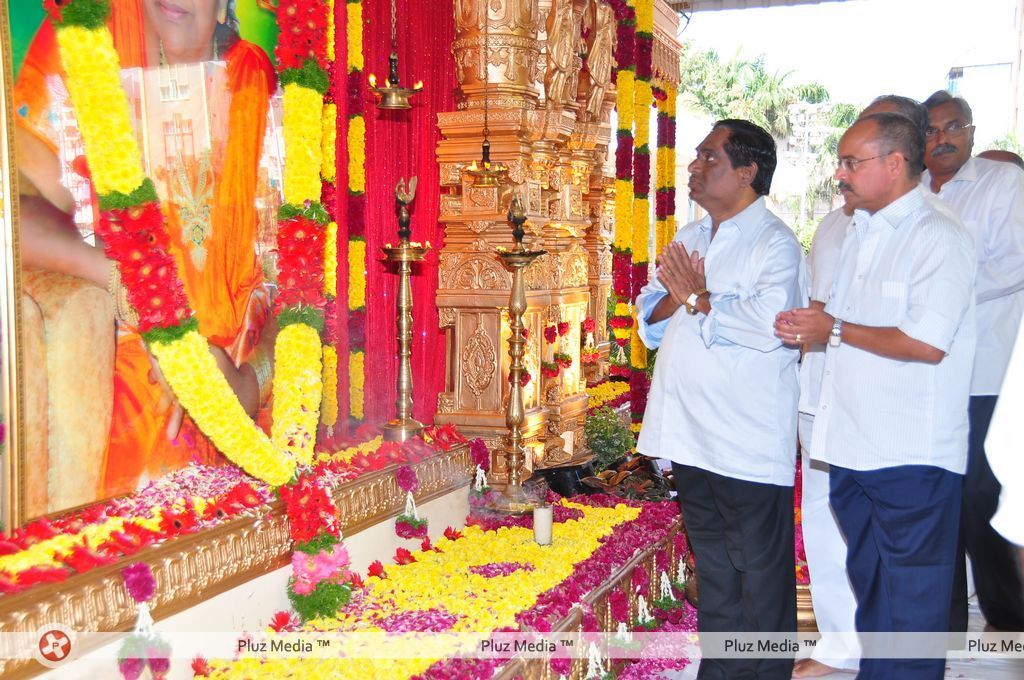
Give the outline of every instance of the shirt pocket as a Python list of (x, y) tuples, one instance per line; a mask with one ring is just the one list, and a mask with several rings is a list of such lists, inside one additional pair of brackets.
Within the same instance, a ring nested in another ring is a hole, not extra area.
[(896, 325), (904, 319), (906, 313), (908, 293), (908, 285), (905, 281), (897, 280), (883, 280), (881, 284), (881, 303), (879, 311), (881, 317), (880, 322), (889, 325)]

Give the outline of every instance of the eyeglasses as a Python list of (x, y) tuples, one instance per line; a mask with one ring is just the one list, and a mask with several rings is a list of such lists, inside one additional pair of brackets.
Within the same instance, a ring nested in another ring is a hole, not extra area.
[(888, 152), (871, 157), (862, 159), (852, 158), (841, 158), (838, 162), (838, 168), (846, 172), (851, 173), (855, 172), (861, 163), (890, 155), (895, 152), (893, 151)]
[(958, 135), (968, 128), (973, 128), (974, 126), (969, 123), (961, 123), (953, 122), (942, 128), (930, 127), (926, 128), (925, 135), (928, 138), (932, 138), (938, 135), (940, 131), (945, 133), (948, 136), (954, 136)]

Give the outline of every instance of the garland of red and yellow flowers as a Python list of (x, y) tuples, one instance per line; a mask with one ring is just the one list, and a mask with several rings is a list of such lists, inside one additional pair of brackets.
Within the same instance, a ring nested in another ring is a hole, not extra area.
[(653, 102), (652, 73), (654, 14), (654, 0), (636, 0), (636, 52), (635, 56), (636, 78), (634, 93), (635, 129), (633, 167), (634, 189), (632, 237), (632, 264), (630, 302), (632, 307), (633, 321), (630, 343), (631, 420), (635, 423), (642, 421), (649, 387), (647, 372), (647, 350), (639, 336), (636, 320), (635, 300), (648, 281), (649, 241), (651, 231), (650, 208), (651, 170), (650, 145), (650, 110)]
[(675, 84), (668, 80), (663, 80), (655, 94), (658, 112), (657, 125), (657, 149), (656, 153), (657, 181), (655, 210), (656, 218), (656, 253), (660, 255), (663, 249), (674, 237), (676, 229), (675, 214), (675, 130), (677, 90)]
[(618, 348), (610, 356), (612, 376), (629, 377), (630, 371), (626, 349), (629, 345), (633, 320), (630, 308), (632, 268), (631, 261), (633, 214), (633, 139), (636, 17), (632, 0), (610, 0), (617, 22), (616, 62), (618, 67), (615, 73), (617, 118), (615, 172), (614, 239), (612, 244), (613, 264), (612, 287), (614, 306), (610, 323), (613, 339)]
[(347, 137), (348, 159), (348, 197), (347, 201), (348, 251), (347, 267), (349, 356), (348, 361), (349, 401), (349, 416), (354, 425), (364, 420), (366, 295), (365, 190), (366, 174), (364, 101), (363, 14), (363, 0), (347, 0), (347, 56), (348, 130)]
[(275, 50), (283, 92), (283, 116), (285, 159), (283, 188), (285, 201), (279, 211), (278, 236), (279, 292), (274, 302), (280, 331), (275, 349), (275, 392), (271, 436), (277, 451), (291, 451), (299, 462), (307, 464), (311, 461), (322, 398), (322, 348), (320, 334), (324, 329), (324, 317), (327, 301), (324, 294), (324, 244), (326, 227), (332, 220), (320, 201), (322, 190), (324, 97), (329, 85), (327, 46), (328, 8), (324, 0), (280, 0), (277, 7), (279, 34)]
[[(323, 96), (327, 89), (327, 43), (316, 38), (327, 35), (327, 5), (321, 0), (281, 0), (278, 6), (279, 39), (276, 51), (284, 91), (283, 116), (286, 162), (284, 170), (284, 202), (278, 214), (279, 292), (274, 304), (280, 330), (276, 343), (274, 419), (270, 440), (251, 422), (223, 377), (199, 332), (169, 249), (164, 220), (152, 181), (144, 176), (139, 149), (131, 127), (128, 102), (119, 78), (119, 61), (107, 23), (108, 0), (70, 0), (63, 4), (45, 3), (57, 30), (57, 39), (101, 210), (97, 230), (104, 241), (107, 255), (117, 263), (131, 303), (139, 313), (141, 334), (183, 407), (223, 453), (253, 475), (276, 487), (293, 480), (297, 463), (311, 464), (321, 400), (320, 331), (324, 323), (324, 226), (330, 219), (318, 199), (321, 193)], [(289, 508), (292, 531), (310, 531), (306, 541), (296, 538), (297, 550), (325, 564), (338, 552), (339, 535), (334, 505), (308, 473), (280, 491)], [(334, 572), (319, 569), (319, 581), (304, 583), (298, 567), (288, 589), (302, 618), (331, 613), (347, 599), (349, 591), (340, 580), (346, 573), (338, 558)]]
[[(338, 293), (338, 225), (335, 218), (326, 226), (323, 251), (324, 265), (323, 292), (326, 300), (322, 355), (322, 375), (323, 389), (320, 413), (320, 423), (325, 426), (327, 435), (331, 438), (339, 414), (338, 391), (338, 359), (337, 344), (339, 340), (336, 300)], [(337, 136), (338, 108), (335, 99), (335, 79), (333, 75), (336, 57), (336, 23), (335, 0), (326, 0), (327, 23), (326, 38), (326, 56), (329, 88), (325, 94), (321, 120), (322, 132), (321, 140), (322, 160), (320, 172), (322, 184), (321, 191), (321, 201), (332, 218), (338, 214), (336, 198)]]
[[(289, 446), (276, 446), (249, 418), (216, 365), (191, 309), (169, 247), (165, 222), (152, 181), (144, 175), (139, 149), (131, 126), (128, 101), (120, 82), (119, 59), (106, 23), (109, 12), (108, 0), (70, 0), (58, 6), (54, 0), (44, 3), (54, 23), (69, 93), (76, 112), (100, 208), (97, 232), (104, 241), (106, 255), (117, 263), (130, 302), (139, 314), (139, 330), (183, 407), (219, 450), (252, 475), (278, 486), (293, 478), (298, 455), (312, 456), (312, 444), (302, 447), (304, 419), (294, 406), (304, 399), (281, 398), (276, 431), (293, 435)], [(312, 344), (301, 322), (287, 326), (288, 316), (280, 316), (279, 355), (291, 357), (278, 365), (278, 375), (285, 384), (295, 384), (296, 376), (307, 373), (308, 346), (315, 344), (316, 364), (320, 354), (319, 339), (312, 330)], [(308, 251), (306, 234), (285, 224), (281, 241), (289, 250), (285, 262)], [(305, 300), (306, 287), (282, 275), (282, 302)], [(293, 211), (291, 225), (304, 221), (306, 211), (315, 213), (315, 207), (286, 205), (281, 209)], [(301, 158), (294, 132), (289, 157)], [(316, 408), (319, 404), (319, 369), (316, 365)], [(311, 269), (320, 270), (320, 252), (312, 249), (319, 264)], [(316, 120), (316, 140), (319, 147), (319, 124)], [(307, 314), (293, 314), (294, 321)], [(316, 291), (319, 295), (320, 280), (316, 279)]]

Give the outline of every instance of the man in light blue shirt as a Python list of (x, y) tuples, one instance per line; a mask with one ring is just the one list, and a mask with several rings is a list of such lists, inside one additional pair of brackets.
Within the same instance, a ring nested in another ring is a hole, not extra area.
[[(918, 184), (923, 165), (924, 136), (920, 128), (901, 114), (881, 113), (860, 118), (841, 139), (836, 177), (847, 204), (855, 209), (853, 229), (843, 243), (831, 295), (825, 308), (794, 309), (778, 316), (775, 333), (787, 343), (829, 343), (811, 445), (811, 457), (830, 463), (830, 501), (848, 544), (847, 568), (857, 599), (856, 625), (859, 632), (947, 631), (962, 480), (967, 455), (967, 403), (975, 345), (973, 241), (958, 218)], [(877, 647), (866, 644), (858, 678), (941, 679), (944, 671), (944, 637), (934, 648), (913, 650), (927, 659), (892, 658)], [(906, 654), (907, 649), (892, 649), (890, 655)]]
[[(803, 251), (792, 232), (764, 204), (776, 163), (775, 143), (767, 132), (747, 121), (724, 120), (702, 141), (690, 169), (690, 196), (708, 212), (708, 217), (683, 227), (664, 251), (656, 275), (637, 298), (639, 333), (648, 348), (660, 348), (638, 447), (640, 453), (672, 460), (676, 486), (695, 559), (700, 592), (698, 625), (701, 632), (794, 631), (796, 625), (793, 514), (798, 386), (797, 350), (784, 347), (772, 330), (776, 313), (806, 303)], [(793, 659), (704, 659), (701, 663), (698, 678), (790, 678)]]

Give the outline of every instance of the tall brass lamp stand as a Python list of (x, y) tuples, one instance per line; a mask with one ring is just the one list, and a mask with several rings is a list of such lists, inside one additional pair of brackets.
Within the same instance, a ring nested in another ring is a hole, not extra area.
[(412, 327), (411, 264), (422, 261), (429, 250), (429, 243), (425, 246), (410, 242), (411, 231), (409, 205), (414, 199), (417, 179), (413, 176), (406, 190), (404, 179), (399, 181), (395, 191), (398, 212), (399, 230), (399, 244), (393, 247), (389, 244), (382, 248), (386, 261), (398, 263), (399, 283), (397, 306), (398, 370), (397, 381), (396, 418), (385, 424), (382, 429), (384, 441), (404, 441), (420, 434), (424, 425), (413, 418), (411, 353)]
[(527, 306), (523, 272), (537, 257), (546, 254), (544, 250), (529, 251), (523, 246), (525, 211), (519, 198), (515, 196), (509, 208), (508, 219), (512, 223), (515, 246), (512, 250), (499, 250), (497, 254), (507, 269), (512, 272), (513, 278), (509, 304), (509, 313), (511, 334), (508, 343), (511, 362), (510, 371), (510, 393), (506, 415), (506, 424), (509, 429), (502, 446), (502, 452), (505, 458), (508, 477), (503, 495), (496, 499), (490, 509), (508, 513), (522, 513), (530, 510), (537, 504), (523, 492), (522, 478), (525, 455), (521, 426), (524, 420), (523, 383), (524, 367), (523, 359), (525, 348), (523, 316)]

